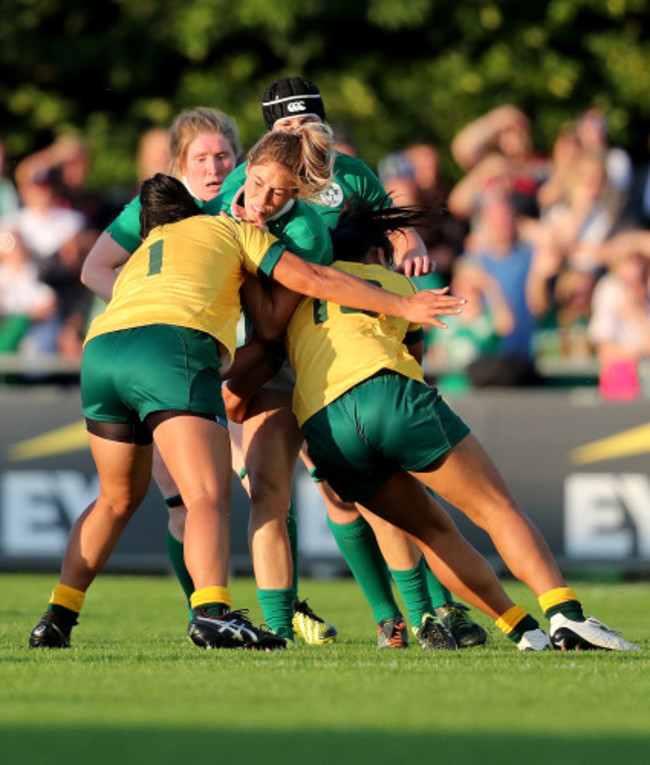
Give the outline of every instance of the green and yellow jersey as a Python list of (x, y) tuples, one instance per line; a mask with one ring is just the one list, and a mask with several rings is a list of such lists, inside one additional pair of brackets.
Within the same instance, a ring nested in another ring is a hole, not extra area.
[[(171, 324), (203, 331), (215, 337), (225, 348), (231, 359), (236, 347), (236, 327), (241, 311), (239, 291), (246, 271), (271, 277), (274, 267), (286, 248), (272, 234), (263, 232), (251, 224), (236, 221), (230, 218), (199, 215), (153, 229), (123, 267), (114, 286), (112, 298), (105, 311), (92, 322), (85, 342), (100, 334), (141, 326)], [(229, 358), (224, 358), (222, 363), (228, 368)]]
[[(422, 340), (422, 326), (410, 324), (404, 319), (364, 312), (311, 298), (303, 298), (293, 315), (287, 329), (286, 342), (290, 362), (296, 376), (296, 384), (293, 396), (293, 408), (300, 424), (351, 388), (383, 369), (393, 370), (407, 377), (423, 382), (423, 373), (420, 365), (405, 346)], [(334, 267), (398, 294), (409, 296), (417, 291), (409, 279), (381, 266), (335, 261)]]

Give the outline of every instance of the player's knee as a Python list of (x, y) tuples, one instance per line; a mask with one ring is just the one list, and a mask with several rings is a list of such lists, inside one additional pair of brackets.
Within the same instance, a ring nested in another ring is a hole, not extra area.
[(127, 523), (138, 508), (144, 499), (145, 493), (137, 491), (127, 492), (122, 494), (109, 496), (100, 494), (101, 506), (104, 512), (111, 518), (113, 522), (123, 526)]

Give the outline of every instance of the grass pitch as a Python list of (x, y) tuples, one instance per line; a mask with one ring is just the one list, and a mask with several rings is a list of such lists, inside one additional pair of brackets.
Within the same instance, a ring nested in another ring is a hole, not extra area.
[[(81, 624), (74, 630), (72, 650), (28, 650), (27, 635), (42, 614), (56, 575), (11, 575), (0, 575), (0, 761), (9, 765), (64, 763), (68, 765), (164, 765), (187, 762), (334, 765), (386, 762), (577, 764), (649, 763), (650, 751), (650, 584), (576, 584), (576, 588), (587, 609), (643, 647), (645, 652), (620, 654), (602, 652), (522, 654), (482, 615), (474, 616), (490, 631), (488, 646), (454, 652), (423, 652), (416, 643), (405, 651), (377, 650), (372, 615), (354, 581), (302, 581), (301, 596), (340, 630), (336, 644), (281, 652), (201, 651), (185, 638), (187, 614), (180, 590), (172, 578), (101, 576), (89, 591)], [(254, 623), (262, 622), (252, 579), (235, 579), (230, 583), (235, 607), (250, 606)], [(515, 583), (505, 582), (513, 598), (539, 616), (539, 608), (529, 591)]]

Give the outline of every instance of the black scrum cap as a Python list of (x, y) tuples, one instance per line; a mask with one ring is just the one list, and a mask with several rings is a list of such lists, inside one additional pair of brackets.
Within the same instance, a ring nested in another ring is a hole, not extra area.
[(263, 94), (262, 105), (263, 114), (267, 129), (272, 130), (275, 124), (281, 120), (304, 116), (314, 116), (325, 122), (326, 119), (324, 105), (318, 88), (309, 81), (301, 77), (290, 77), (278, 80), (269, 86)]

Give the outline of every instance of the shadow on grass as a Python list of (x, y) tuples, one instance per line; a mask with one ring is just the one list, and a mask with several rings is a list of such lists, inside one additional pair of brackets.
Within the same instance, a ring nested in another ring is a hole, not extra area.
[[(313, 765), (363, 765), (376, 762), (473, 763), (504, 765), (597, 765), (623, 761), (626, 765), (647, 764), (650, 736), (552, 736), (517, 734), (475, 734), (433, 731), (429, 733), (416, 732), (390, 733), (365, 729), (354, 732), (301, 729), (270, 732), (249, 727), (210, 731), (181, 728), (152, 729), (76, 728), (67, 726), (41, 727), (37, 724), (0, 731), (0, 742), (3, 763), (25, 765), (62, 762), (68, 765), (166, 765), (196, 762), (283, 765), (297, 763)], [(279, 710), (285, 729), (287, 710)]]

